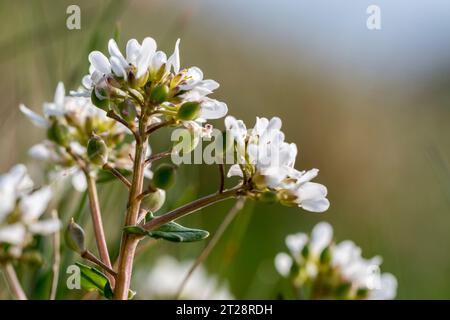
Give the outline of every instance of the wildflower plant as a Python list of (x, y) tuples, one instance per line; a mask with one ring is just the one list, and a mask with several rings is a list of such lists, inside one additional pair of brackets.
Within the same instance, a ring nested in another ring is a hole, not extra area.
[[(257, 118), (253, 128), (248, 130), (243, 121), (228, 115), (224, 120), (225, 132), (216, 129), (207, 121), (224, 118), (228, 112), (227, 104), (209, 97), (220, 86), (216, 81), (204, 78), (203, 72), (197, 67), (182, 68), (180, 60), (178, 39), (170, 57), (158, 50), (155, 40), (147, 36), (141, 43), (134, 39), (127, 41), (125, 51), (121, 51), (115, 40), (109, 40), (107, 54), (95, 50), (88, 55), (89, 73), (82, 78), (82, 85), (67, 96), (62, 82), (58, 84), (53, 102), (44, 104), (42, 116), (22, 104), (19, 109), (36, 125), (46, 131), (47, 139), (29, 149), (31, 157), (44, 161), (50, 168), (49, 175), (50, 181), (71, 175), (72, 184), (77, 191), (87, 191), (96, 249), (88, 248), (84, 228), (72, 219), (65, 228), (65, 244), (93, 266), (77, 263), (82, 275), (81, 285), (88, 291), (95, 290), (105, 298), (127, 300), (136, 294), (131, 288), (134, 260), (138, 243), (147, 237), (175, 242), (189, 242), (203, 240), (209, 236), (208, 231), (182, 226), (176, 220), (208, 206), (227, 199), (238, 198), (235, 212), (242, 208), (243, 199), (278, 203), (287, 206), (296, 206), (312, 212), (323, 212), (328, 209), (327, 188), (323, 185), (312, 181), (318, 174), (317, 168), (307, 171), (295, 169), (297, 145), (285, 141), (281, 118)], [(60, 220), (38, 221), (51, 197), (50, 189), (24, 190), (31, 187), (24, 166), (18, 166), (0, 179), (0, 192), (9, 202), (0, 202), (0, 261), (11, 258), (20, 259), (21, 253), (34, 234), (49, 234), (58, 231)], [(208, 162), (218, 166), (220, 182), (217, 192), (195, 200), (165, 213), (159, 213), (166, 200), (166, 194), (175, 183), (178, 167), (184, 163), (178, 160), (201, 145), (200, 140), (215, 137), (213, 161)], [(122, 183), (127, 196), (127, 202), (123, 203), (124, 223), (120, 228), (121, 238), (119, 254), (114, 259), (110, 256), (96, 184), (106, 179), (116, 179)], [(174, 142), (173, 149), (153, 154), (150, 147), (155, 132), (163, 128), (188, 132), (187, 147)], [(165, 258), (162, 269), (180, 270), (170, 258)], [(225, 177), (239, 177), (235, 186), (225, 189)], [(172, 160), (155, 166), (154, 162), (165, 158)], [(298, 255), (291, 258), (291, 266), (302, 258)], [(161, 277), (156, 270), (152, 281)], [(312, 248), (308, 259), (312, 259), (315, 252)], [(277, 267), (281, 259), (288, 260), (286, 256), (277, 259)], [(222, 297), (232, 297), (226, 290)], [(231, 165), (226, 176), (225, 165)], [(301, 281), (311, 281), (301, 276)]]

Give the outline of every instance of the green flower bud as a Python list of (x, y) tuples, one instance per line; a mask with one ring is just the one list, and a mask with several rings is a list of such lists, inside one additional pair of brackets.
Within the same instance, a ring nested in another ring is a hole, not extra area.
[(127, 121), (130, 122), (135, 120), (137, 112), (134, 104), (130, 99), (126, 99), (118, 105), (118, 108), (122, 117)]
[(74, 251), (81, 254), (86, 251), (85, 240), (85, 234), (83, 229), (78, 224), (74, 222), (73, 218), (72, 218), (66, 230), (65, 235), (65, 240), (68, 247)]
[(200, 112), (201, 106), (200, 108), (200, 103), (196, 102), (186, 102), (181, 105), (181, 106), (178, 111), (177, 115), (179, 119), (184, 120), (192, 120), (198, 118)]
[(160, 189), (156, 189), (156, 191), (151, 193), (143, 199), (141, 204), (141, 208), (147, 211), (154, 212), (158, 211), (163, 205), (165, 201), (166, 197), (166, 193), (164, 190)]
[(69, 142), (69, 132), (68, 127), (64, 125), (59, 123), (55, 120), (48, 129), (47, 134), (48, 139), (62, 146), (67, 146)]
[(348, 282), (344, 282), (344, 283), (338, 285), (338, 286), (336, 289), (335, 294), (338, 299), (344, 299), (348, 298), (352, 287), (352, 284)]
[(152, 183), (153, 187), (161, 189), (166, 190), (173, 186), (175, 182), (175, 170), (176, 170), (174, 166), (169, 164), (161, 164), (155, 171), (153, 176)]
[(97, 135), (92, 135), (88, 142), (87, 149), (87, 154), (89, 159), (92, 163), (97, 165), (102, 166), (106, 163), (107, 163), (108, 157), (108, 149), (105, 143), (102, 138)]
[(261, 193), (259, 196), (259, 200), (268, 203), (274, 203), (278, 201), (278, 198), (276, 193), (272, 191), (268, 191)]
[(309, 255), (310, 249), (309, 251), (309, 246), (307, 245), (305, 245), (302, 250), (301, 252), (301, 256), (305, 259), (307, 259)]
[(92, 89), (91, 98), (92, 104), (101, 109), (105, 111), (108, 111), (109, 109), (109, 99), (99, 99), (95, 92), (95, 88), (93, 91)]
[(329, 246), (328, 246), (321, 252), (320, 257), (320, 263), (325, 265), (330, 263), (331, 259), (331, 251)]
[(150, 94), (150, 101), (155, 104), (160, 104), (164, 102), (166, 100), (169, 93), (169, 89), (167, 85), (159, 84), (153, 88)]

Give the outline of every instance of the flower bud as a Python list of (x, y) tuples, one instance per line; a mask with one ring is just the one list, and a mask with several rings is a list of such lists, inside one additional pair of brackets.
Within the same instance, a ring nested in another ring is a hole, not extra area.
[(166, 190), (173, 186), (175, 182), (175, 170), (176, 170), (174, 166), (169, 164), (161, 164), (155, 171), (153, 176), (152, 183), (153, 187), (161, 189)]
[(324, 249), (323, 250), (320, 255), (320, 263), (325, 265), (330, 263), (331, 259), (331, 251), (329, 246)]
[(62, 146), (67, 146), (69, 142), (69, 132), (68, 127), (64, 125), (59, 123), (55, 120), (48, 129), (47, 134), (48, 139)]
[(85, 234), (83, 229), (78, 224), (74, 222), (73, 218), (72, 218), (66, 230), (65, 234), (65, 238), (67, 246), (74, 251), (81, 254), (86, 251), (85, 240)]
[(90, 161), (94, 164), (101, 166), (107, 163), (108, 157), (108, 149), (105, 143), (102, 138), (97, 135), (93, 134), (91, 138), (89, 139), (87, 147), (87, 154)]
[(150, 101), (155, 104), (160, 104), (164, 102), (166, 100), (169, 93), (169, 89), (167, 85), (159, 84), (152, 89), (150, 95)]
[(271, 191), (267, 191), (262, 193), (259, 195), (259, 200), (268, 203), (276, 203), (278, 200), (277, 194), (275, 192)]
[(154, 212), (158, 211), (163, 205), (165, 201), (166, 197), (166, 193), (164, 190), (160, 189), (156, 189), (156, 191), (151, 193), (142, 200), (141, 204), (141, 208), (147, 211)]
[(178, 111), (177, 115), (179, 119), (184, 120), (192, 120), (198, 118), (200, 111), (200, 103), (196, 102), (186, 102), (181, 105), (181, 106)]
[(135, 120), (137, 112), (134, 104), (130, 99), (126, 99), (118, 105), (118, 108), (122, 117), (127, 121), (130, 122)]
[(105, 111), (108, 111), (109, 109), (109, 99), (105, 98), (100, 99), (97, 95), (96, 93), (96, 89), (93, 89), (91, 95), (91, 100), (92, 104), (101, 109)]

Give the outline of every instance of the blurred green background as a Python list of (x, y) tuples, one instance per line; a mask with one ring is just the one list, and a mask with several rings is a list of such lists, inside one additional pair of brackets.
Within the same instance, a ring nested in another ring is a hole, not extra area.
[[(308, 232), (317, 221), (326, 220), (333, 224), (338, 240), (351, 239), (361, 246), (366, 257), (381, 254), (384, 259), (382, 270), (394, 273), (399, 280), (398, 298), (450, 298), (450, 37), (450, 4), (442, 0), (378, 0), (382, 16), (382, 30), (370, 32), (366, 27), (366, 9), (373, 1), (293, 1), (105, 1), (12, 1), (0, 0), (0, 171), (5, 172), (16, 162), (27, 162), (34, 170), (34, 176), (39, 176), (39, 165), (27, 158), (27, 149), (44, 138), (44, 132), (34, 127), (19, 113), (18, 106), (21, 101), (39, 112), (44, 101), (51, 101), (57, 82), (62, 79), (68, 89), (76, 89), (88, 67), (87, 55), (92, 49), (106, 51), (107, 40), (119, 29), (121, 48), (132, 37), (142, 40), (146, 36), (153, 36), (162, 50), (171, 53), (176, 38), (181, 37), (181, 66), (200, 66), (206, 77), (216, 80), (222, 85), (213, 97), (228, 103), (230, 113), (252, 125), (256, 116), (281, 116), (287, 139), (299, 145), (297, 168), (320, 168), (318, 181), (328, 186), (331, 209), (324, 214), (312, 214), (299, 209), (248, 202), (243, 212), (237, 217), (205, 264), (209, 272), (228, 280), (233, 294), (239, 298), (275, 298), (284, 287), (273, 266), (273, 258), (277, 252), (285, 250), (284, 239), (287, 234), (300, 231)], [(168, 209), (216, 190), (218, 182), (216, 168), (197, 165), (182, 168), (176, 187), (169, 194)], [(115, 183), (99, 187), (110, 249), (117, 253), (126, 195), (122, 186)], [(164, 253), (174, 254), (181, 259), (196, 257), (207, 242), (180, 245), (159, 242), (137, 259), (136, 270), (150, 269), (155, 258)], [(213, 234), (233, 202), (229, 201), (209, 208), (182, 221), (187, 226), (208, 228)], [(38, 281), (26, 281), (26, 289), (40, 299), (50, 265), (30, 271), (20, 270), (25, 279), (38, 274)], [(61, 194), (60, 212), (66, 220), (75, 213), (83, 196), (70, 190)], [(66, 25), (66, 9), (72, 3), (81, 7), (81, 30), (67, 30)], [(160, 133), (152, 142), (153, 150), (165, 150), (168, 131)], [(0, 298), (7, 298), (5, 285), (0, 278)], [(82, 204), (80, 213), (89, 226), (89, 218)], [(59, 297), (79, 297), (60, 289)], [(65, 256), (65, 266), (78, 258)], [(66, 280), (62, 268), (61, 284)]]

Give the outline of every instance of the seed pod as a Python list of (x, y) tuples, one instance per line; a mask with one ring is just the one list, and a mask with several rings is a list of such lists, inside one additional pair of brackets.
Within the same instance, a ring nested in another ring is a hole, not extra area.
[(169, 164), (161, 164), (155, 171), (153, 176), (152, 183), (153, 187), (161, 189), (166, 190), (173, 186), (174, 182), (175, 184), (175, 179), (176, 175), (175, 170), (176, 170), (174, 166)]
[(122, 117), (128, 122), (134, 121), (137, 113), (136, 108), (133, 102), (129, 99), (126, 99), (118, 105), (118, 108)]
[(198, 118), (200, 112), (201, 106), (200, 108), (200, 103), (196, 102), (186, 102), (181, 105), (181, 106), (178, 111), (177, 115), (179, 119), (184, 120), (192, 120)]
[(153, 88), (150, 94), (150, 101), (155, 104), (160, 104), (164, 102), (166, 100), (169, 93), (169, 89), (167, 85), (159, 84)]
[(91, 163), (101, 166), (103, 166), (106, 162), (107, 164), (108, 156), (108, 149), (105, 143), (102, 138), (95, 134), (89, 139), (87, 147), (87, 154), (89, 159)]
[(156, 189), (156, 191), (151, 193), (143, 199), (141, 204), (141, 208), (147, 211), (154, 212), (158, 211), (163, 205), (165, 201), (166, 197), (166, 193), (164, 190), (160, 189)]
[(73, 218), (72, 218), (66, 230), (65, 234), (65, 238), (67, 246), (74, 251), (81, 254), (86, 251), (85, 240), (85, 234), (83, 229), (78, 224), (74, 222)]
[(52, 141), (62, 146), (67, 146), (69, 142), (69, 132), (68, 127), (56, 121), (54, 121), (48, 129), (47, 133), (47, 137)]
[(92, 104), (101, 109), (105, 111), (108, 111), (109, 109), (109, 99), (105, 98), (104, 99), (100, 99), (95, 92), (96, 90), (97, 89), (93, 89), (91, 95), (91, 100)]

